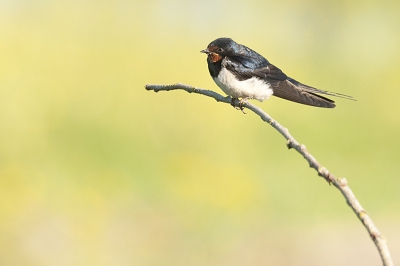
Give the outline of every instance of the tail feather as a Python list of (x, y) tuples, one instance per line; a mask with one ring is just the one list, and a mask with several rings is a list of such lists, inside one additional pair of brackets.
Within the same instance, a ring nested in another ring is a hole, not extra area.
[(281, 81), (273, 87), (273, 95), (284, 99), (303, 104), (313, 106), (325, 108), (333, 108), (336, 106), (334, 101), (318, 94), (323, 94), (356, 101), (353, 97), (343, 94), (326, 91), (321, 90), (308, 86), (288, 77), (288, 79), (284, 81)]
[(288, 77), (288, 81), (290, 82), (296, 86), (304, 90), (305, 91), (312, 93), (317, 93), (324, 94), (332, 96), (346, 99), (356, 101), (356, 99), (355, 99), (351, 96), (339, 93), (326, 91), (318, 89), (315, 88), (301, 83), (293, 79)]

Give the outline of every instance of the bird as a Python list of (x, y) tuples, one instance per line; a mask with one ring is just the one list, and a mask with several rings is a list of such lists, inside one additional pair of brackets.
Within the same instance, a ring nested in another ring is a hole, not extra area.
[(208, 70), (215, 83), (219, 86), (224, 93), (232, 97), (231, 104), (236, 108), (234, 102), (240, 98), (239, 105), (239, 109), (243, 110), (243, 103), (250, 99), (254, 99), (261, 102), (267, 99), (272, 95), (281, 98), (294, 102), (306, 105), (325, 108), (333, 108), (336, 106), (334, 101), (319, 94), (355, 100), (353, 97), (338, 93), (321, 90), (301, 83), (283, 73), (281, 69), (272, 64), (260, 54), (249, 48), (236, 42), (230, 38), (218, 38), (210, 43), (206, 49), (199, 51), (207, 55)]

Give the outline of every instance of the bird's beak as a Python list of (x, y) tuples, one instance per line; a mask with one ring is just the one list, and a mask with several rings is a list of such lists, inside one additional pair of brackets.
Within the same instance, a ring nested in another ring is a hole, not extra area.
[(207, 49), (203, 49), (205, 50), (202, 50), (199, 52), (208, 54), (211, 52)]

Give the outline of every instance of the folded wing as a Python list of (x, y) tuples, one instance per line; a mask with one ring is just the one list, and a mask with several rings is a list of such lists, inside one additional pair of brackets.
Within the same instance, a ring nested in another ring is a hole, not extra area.
[(334, 101), (318, 94), (321, 94), (333, 96), (347, 99), (354, 100), (351, 96), (317, 89), (299, 82), (287, 76), (278, 68), (267, 61), (258, 62), (257, 68), (252, 67), (248, 67), (248, 62), (244, 59), (238, 57), (236, 58), (230, 58), (225, 61), (225, 65), (230, 71), (234, 72), (239, 79), (244, 80), (251, 78), (255, 76), (268, 82), (272, 87), (273, 91), (273, 95), (287, 100), (307, 105), (326, 108), (333, 108), (336, 106)]

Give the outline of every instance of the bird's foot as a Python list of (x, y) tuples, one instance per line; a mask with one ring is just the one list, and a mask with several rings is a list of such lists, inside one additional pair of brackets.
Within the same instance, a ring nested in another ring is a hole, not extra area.
[(245, 112), (244, 111), (244, 106), (242, 106), (246, 103), (248, 103), (248, 100), (253, 98), (251, 97), (245, 97), (240, 100), (239, 101), (239, 109), (245, 114), (247, 113)]
[(230, 101), (231, 106), (233, 106), (236, 110), (237, 108), (237, 106), (235, 104), (235, 100), (238, 100), (238, 98), (231, 97), (231, 103)]
[[(232, 97), (231, 100), (231, 104), (235, 109), (240, 110), (245, 114), (247, 113), (244, 110), (243, 103), (248, 101), (245, 100), (247, 99), (245, 98), (243, 98), (240, 100), (237, 98)], [(235, 105), (235, 101), (238, 100), (239, 100), (239, 105), (237, 105), (239, 106)]]

